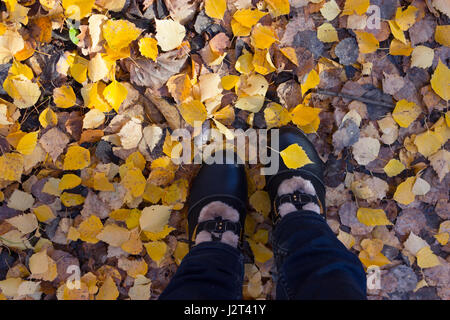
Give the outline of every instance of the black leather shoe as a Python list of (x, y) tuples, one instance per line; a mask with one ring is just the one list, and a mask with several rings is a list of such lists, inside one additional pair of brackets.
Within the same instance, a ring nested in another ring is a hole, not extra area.
[[(201, 231), (205, 230), (212, 234), (213, 241), (220, 241), (222, 234), (226, 231), (231, 231), (238, 235), (242, 244), (245, 218), (246, 214), (247, 190), (247, 183), (245, 171), (245, 165), (236, 163), (237, 156), (235, 153), (232, 164), (203, 164), (197, 175), (193, 180), (188, 201), (188, 219), (189, 241), (191, 247), (194, 242), (196, 235)], [(219, 217), (213, 220), (198, 222), (199, 215), (202, 208), (213, 201), (221, 201), (232, 207), (238, 211), (240, 218), (238, 222), (233, 222)], [(212, 233), (220, 235), (215, 237)]]
[[(300, 210), (304, 204), (311, 202), (318, 204), (321, 209), (321, 213), (324, 219), (326, 215), (325, 198), (325, 186), (323, 176), (325, 167), (313, 145), (302, 131), (296, 127), (287, 126), (279, 129), (279, 146), (278, 153), (293, 144), (298, 144), (305, 152), (313, 163), (304, 166), (298, 169), (288, 169), (279, 155), (279, 169), (277, 173), (271, 176), (266, 177), (267, 182), (266, 185), (273, 206), (271, 211), (273, 223), (276, 224), (280, 218), (278, 211), (279, 206), (283, 203), (288, 202), (292, 203), (296, 208)], [(299, 176), (311, 182), (315, 188), (316, 196), (312, 196), (298, 191), (294, 193), (280, 196), (277, 195), (278, 188), (283, 181), (295, 176)]]

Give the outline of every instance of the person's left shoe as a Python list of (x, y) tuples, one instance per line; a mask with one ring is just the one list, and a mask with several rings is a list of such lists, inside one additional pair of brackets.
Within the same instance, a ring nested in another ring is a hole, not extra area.
[(267, 182), (266, 185), (272, 204), (271, 218), (275, 225), (282, 217), (288, 213), (298, 211), (310, 211), (318, 213), (324, 218), (326, 217), (325, 194), (324, 173), (325, 167), (314, 146), (302, 131), (296, 127), (287, 126), (279, 129), (279, 149), (274, 151), (279, 153), (290, 145), (295, 144), (299, 145), (304, 151), (312, 163), (306, 165), (297, 169), (288, 169), (280, 155), (278, 172), (271, 176), (266, 177)]
[(204, 164), (195, 178), (192, 184), (188, 201), (188, 227), (190, 244), (198, 244), (202, 242), (213, 241), (220, 241), (231, 245), (237, 247), (242, 241), (246, 212), (247, 190), (247, 183), (244, 165), (237, 163), (235, 154), (232, 164)]

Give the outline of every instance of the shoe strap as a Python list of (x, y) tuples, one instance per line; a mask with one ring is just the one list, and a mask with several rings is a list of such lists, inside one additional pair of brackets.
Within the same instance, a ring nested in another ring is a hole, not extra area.
[(272, 219), (275, 225), (281, 218), (279, 212), (279, 208), (282, 204), (286, 203), (290, 203), (294, 205), (297, 210), (302, 210), (303, 206), (309, 203), (313, 203), (321, 207), (318, 197), (315, 195), (308, 194), (297, 190), (293, 193), (280, 195), (275, 197), (274, 204), (274, 210)]
[(242, 236), (241, 232), (242, 226), (240, 222), (234, 222), (227, 219), (223, 219), (220, 215), (213, 220), (210, 220), (199, 222), (196, 228), (195, 235), (196, 237), (200, 231), (206, 231), (210, 233), (213, 241), (219, 241), (222, 239), (223, 233), (227, 231), (231, 231), (240, 237)]

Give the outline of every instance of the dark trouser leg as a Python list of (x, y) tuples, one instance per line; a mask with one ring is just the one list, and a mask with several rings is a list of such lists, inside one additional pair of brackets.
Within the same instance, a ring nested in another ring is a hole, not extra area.
[(227, 244), (219, 242), (204, 242), (192, 248), (188, 254), (183, 259), (177, 271), (167, 287), (158, 299), (165, 300), (199, 299), (224, 300), (242, 299), (242, 286), (244, 274), (244, 269), (243, 256), (239, 250)]
[(306, 211), (289, 213), (281, 219), (274, 231), (273, 238), (274, 254), (278, 272), (277, 299), (366, 299), (366, 276), (360, 260), (340, 242), (324, 220), (317, 213)]

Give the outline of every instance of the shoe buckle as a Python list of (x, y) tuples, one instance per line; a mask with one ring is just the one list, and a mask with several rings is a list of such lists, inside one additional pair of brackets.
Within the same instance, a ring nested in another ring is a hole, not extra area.
[(218, 233), (223, 233), (224, 231), (224, 220), (223, 222), (222, 217), (218, 217), (215, 219), (216, 221), (215, 227), (213, 232)]

